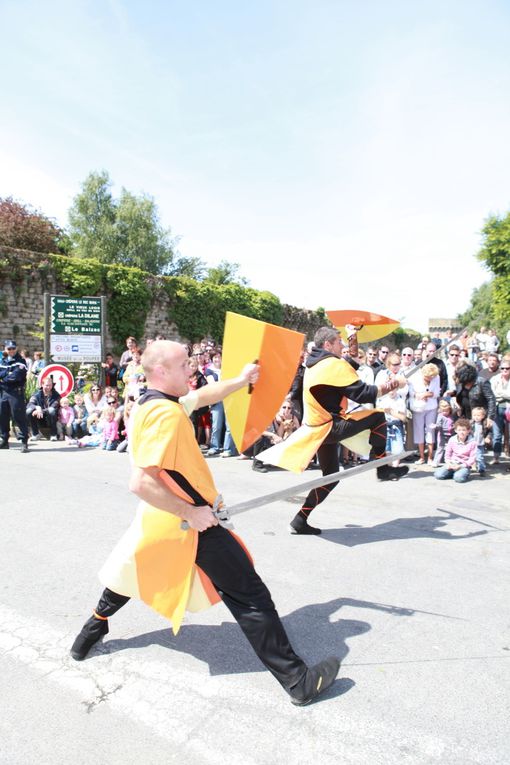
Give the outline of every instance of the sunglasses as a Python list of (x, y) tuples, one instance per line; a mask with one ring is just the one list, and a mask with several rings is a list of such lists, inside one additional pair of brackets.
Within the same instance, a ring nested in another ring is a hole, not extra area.
[(506, 371), (510, 370), (510, 367), (500, 367), (501, 370)]
[(448, 354), (452, 357), (458, 357), (461, 355), (457, 353), (450, 353)]
[(408, 353), (402, 353), (402, 356), (411, 356), (414, 354)]

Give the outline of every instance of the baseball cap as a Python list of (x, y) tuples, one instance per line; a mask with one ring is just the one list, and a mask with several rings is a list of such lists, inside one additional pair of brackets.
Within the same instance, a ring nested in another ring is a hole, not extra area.
[(15, 341), (13, 340), (6, 340), (5, 343), (5, 348), (8, 349), (16, 349), (17, 347), (17, 345)]

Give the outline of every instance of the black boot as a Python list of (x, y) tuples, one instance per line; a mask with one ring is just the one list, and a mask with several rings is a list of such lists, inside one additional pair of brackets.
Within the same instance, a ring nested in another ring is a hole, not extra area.
[(254, 459), (252, 465), (252, 469), (255, 471), (263, 473), (267, 473), (268, 472), (268, 468), (260, 460)]
[(84, 625), (81, 631), (72, 645), (70, 653), (73, 659), (80, 661), (85, 659), (91, 648), (109, 631), (107, 619), (99, 619), (93, 615)]
[(319, 535), (322, 533), (320, 529), (309, 525), (306, 518), (299, 512), (290, 523), (290, 530), (292, 534), (315, 535)]
[(309, 703), (332, 685), (337, 676), (340, 666), (340, 661), (335, 657), (329, 657), (313, 667), (307, 669), (307, 672), (300, 682), (290, 690), (291, 701), (295, 705), (303, 706)]
[(9, 445), (7, 440), (3, 439), (0, 442), (0, 449), (9, 449)]
[(409, 472), (409, 466), (403, 466), (393, 467), (389, 465), (384, 465), (377, 468), (377, 478), (381, 481), (396, 481), (398, 480)]

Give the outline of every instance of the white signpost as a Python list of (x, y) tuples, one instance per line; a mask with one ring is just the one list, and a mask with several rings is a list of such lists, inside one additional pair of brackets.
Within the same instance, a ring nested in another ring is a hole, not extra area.
[(50, 351), (52, 359), (57, 362), (96, 362), (101, 359), (101, 335), (72, 335), (52, 334), (50, 337)]

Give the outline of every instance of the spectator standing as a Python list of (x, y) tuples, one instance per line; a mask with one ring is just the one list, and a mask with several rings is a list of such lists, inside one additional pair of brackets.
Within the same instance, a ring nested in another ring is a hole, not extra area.
[(126, 337), (126, 350), (122, 354), (120, 358), (119, 365), (119, 372), (118, 379), (123, 380), (126, 368), (128, 364), (132, 358), (132, 354), (133, 350), (137, 349), (138, 345), (136, 340), (133, 336)]
[[(198, 364), (198, 360), (196, 356), (191, 356), (189, 363), (190, 373), (189, 384), (190, 390), (197, 390), (208, 384), (206, 378), (199, 369)], [(205, 435), (205, 443), (207, 443), (207, 434), (205, 434), (203, 426), (204, 416), (209, 413), (209, 407), (205, 406), (194, 410), (190, 415), (190, 419), (193, 425), (197, 442), (200, 443), (200, 438)]]
[(21, 434), (21, 453), (28, 453), (28, 426), (25, 408), (25, 388), (27, 376), (27, 369), (25, 361), (17, 351), (17, 343), (13, 340), (8, 340), (5, 344), (5, 354), (0, 360), (0, 449), (9, 449), (9, 436), (12, 419), (19, 429)]
[[(212, 421), (210, 447), (208, 452), (208, 456), (218, 456), (224, 442), (225, 420), (225, 415), (223, 403), (224, 402), (220, 401), (210, 406), (211, 417)], [(208, 383), (217, 382), (221, 380), (221, 366), (222, 360), (221, 353), (215, 352), (212, 358), (212, 362), (206, 369), (205, 376)]]
[(381, 364), (377, 357), (377, 349), (372, 346), (367, 349), (366, 354), (366, 363), (369, 368), (373, 370), (374, 376), (375, 380), (375, 375), (381, 366)]
[(425, 443), (427, 444), (428, 458), (428, 463), (433, 465), (434, 435), (434, 427), (437, 415), (440, 384), (439, 383), (439, 371), (435, 363), (427, 363), (409, 378), (409, 394), (410, 408), (412, 412), (413, 432), (414, 440), (418, 447), (419, 457), (416, 464), (425, 464)]
[(503, 439), (507, 423), (508, 412), (510, 412), (510, 355), (506, 355), (502, 357), (499, 373), (492, 378), (489, 383), (493, 392), (495, 399), (496, 408), (493, 426), (493, 440), (494, 464), (499, 463), (502, 450)]
[(45, 426), (49, 428), (50, 432), (50, 441), (58, 441), (57, 428), (58, 413), (60, 405), (60, 395), (54, 388), (52, 378), (48, 376), (44, 380), (41, 387), (30, 397), (26, 411), (27, 416), (31, 425), (33, 436), (32, 434), (31, 441), (38, 441), (43, 437), (39, 430), (39, 426)]
[(43, 358), (43, 353), (39, 351), (35, 351), (33, 355), (33, 359), (30, 370), (30, 375), (37, 378), (40, 373), (44, 368), (47, 364)]
[(481, 406), (486, 410), (489, 423), (491, 427), (496, 417), (496, 401), (492, 387), (490, 382), (480, 378), (477, 370), (473, 363), (465, 362), (460, 364), (457, 370), (457, 378), (458, 382), (456, 392), (457, 409), (460, 416), (471, 421), (471, 412), (473, 407), (477, 406)]
[(119, 368), (114, 362), (112, 353), (107, 353), (105, 357), (105, 361), (101, 365), (104, 371), (105, 382), (105, 386), (109, 386), (113, 388), (117, 388)]
[(490, 352), (487, 356), (487, 367), (479, 371), (479, 377), (484, 380), (491, 380), (494, 376), (498, 374), (500, 364), (500, 360), (498, 354), (494, 352)]
[(436, 439), (436, 451), (434, 459), (434, 466), (438, 466), (443, 462), (447, 443), (454, 433), (454, 426), (455, 420), (450, 402), (446, 398), (439, 401), (437, 420), (434, 427)]
[(472, 410), (472, 418), (471, 427), (474, 440), (476, 444), (476, 468), (479, 474), (483, 477), (486, 471), (485, 454), (485, 446), (489, 438), (489, 428), (487, 424), (486, 415), (486, 410), (482, 407), (474, 407)]
[(456, 372), (460, 359), (461, 350), (459, 346), (453, 343), (449, 348), (447, 361), (445, 365), (447, 377), (447, 382), (446, 389), (443, 395), (447, 398), (450, 398), (455, 395), (457, 383), (456, 380)]
[(429, 363), (434, 363), (437, 367), (439, 372), (440, 390), (440, 395), (443, 396), (447, 390), (448, 378), (447, 371), (444, 361), (437, 356), (438, 349), (435, 344), (431, 341), (426, 345), (425, 352), (425, 357)]
[(412, 348), (408, 346), (402, 349), (401, 356), (401, 373), (404, 374), (412, 369), (415, 365), (414, 357), (414, 353)]

